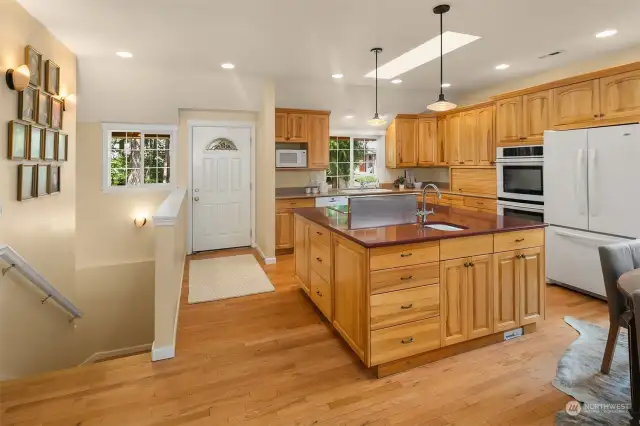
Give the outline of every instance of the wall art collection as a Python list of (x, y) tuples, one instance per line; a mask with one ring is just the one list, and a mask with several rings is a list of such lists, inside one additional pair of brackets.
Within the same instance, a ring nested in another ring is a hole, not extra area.
[[(60, 96), (60, 67), (54, 62), (50, 60), (43, 61), (43, 54), (31, 46), (26, 46), (25, 51), (25, 61), (31, 72), (29, 85), (24, 91), (18, 92), (18, 110), (17, 119), (8, 122), (8, 159), (25, 162), (65, 162), (68, 158), (69, 136), (63, 132), (64, 101)], [(21, 201), (58, 193), (61, 189), (61, 164), (19, 164), (18, 170), (17, 200)]]

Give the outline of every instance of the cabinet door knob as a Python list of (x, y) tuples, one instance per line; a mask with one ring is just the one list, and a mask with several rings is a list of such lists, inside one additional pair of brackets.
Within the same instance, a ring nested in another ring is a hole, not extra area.
[(317, 257), (316, 260), (321, 263), (322, 263), (322, 259), (319, 257)]
[(199, 201), (199, 197), (194, 197), (194, 201), (197, 202)]
[(316, 231), (317, 235), (321, 235), (319, 236), (323, 235), (323, 233), (319, 231)]
[(603, 113), (601, 113), (600, 116), (602, 118), (606, 115)]
[(599, 114), (594, 114), (594, 118), (598, 118), (599, 116)]
[(404, 339), (400, 342), (403, 344), (409, 344), (414, 342), (414, 338), (412, 337), (411, 337), (407, 339)]
[(476, 265), (472, 262), (470, 263), (469, 264), (470, 267), (474, 267)]
[(408, 305), (402, 305), (401, 308), (402, 309), (404, 310), (409, 309), (413, 307), (413, 304), (412, 303)]
[(465, 262), (464, 265), (464, 267), (468, 267), (471, 265), (467, 262)]
[(321, 297), (322, 297), (322, 293), (318, 290), (317, 289), (316, 294)]
[(408, 253), (404, 254), (401, 254), (401, 257), (408, 257), (412, 256), (412, 253)]

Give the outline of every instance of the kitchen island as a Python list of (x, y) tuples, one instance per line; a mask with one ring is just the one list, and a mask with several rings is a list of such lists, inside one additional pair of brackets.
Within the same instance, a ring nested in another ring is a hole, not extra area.
[(329, 208), (304, 208), (295, 210), (295, 273), (303, 290), (335, 329), (367, 367), (374, 367), (379, 378), (440, 359), (502, 341), (511, 336), (532, 332), (545, 315), (545, 276), (544, 223), (435, 205), (435, 214), (428, 217), (428, 225), (456, 230), (439, 230), (414, 223), (386, 226), (384, 219), (374, 227), (353, 230), (351, 214)]

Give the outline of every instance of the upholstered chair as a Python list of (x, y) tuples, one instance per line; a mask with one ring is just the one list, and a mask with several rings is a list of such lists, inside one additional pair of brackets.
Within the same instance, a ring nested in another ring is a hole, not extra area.
[(608, 337), (601, 368), (602, 373), (608, 374), (610, 369), (617, 340), (620, 326), (627, 328), (626, 322), (621, 321), (621, 316), (626, 310), (625, 301), (618, 289), (617, 282), (620, 276), (629, 271), (640, 268), (640, 240), (631, 240), (628, 242), (623, 242), (599, 247), (599, 252), (603, 276), (605, 285), (609, 311), (610, 325)]

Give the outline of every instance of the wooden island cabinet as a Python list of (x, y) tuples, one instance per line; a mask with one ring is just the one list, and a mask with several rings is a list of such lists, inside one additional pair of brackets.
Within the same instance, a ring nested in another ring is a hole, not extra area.
[(534, 331), (537, 323), (545, 318), (544, 224), (485, 213), (438, 206), (430, 221), (464, 225), (465, 231), (447, 232), (413, 225), (399, 225), (350, 231), (348, 214), (327, 214), (324, 208), (294, 210), (295, 230), (295, 274), (302, 288), (321, 313), (367, 367), (374, 367), (378, 378), (456, 354), (505, 340), (505, 333), (522, 328), (524, 333)]

